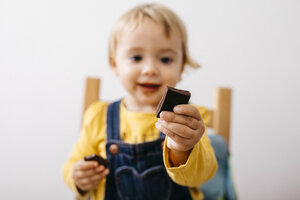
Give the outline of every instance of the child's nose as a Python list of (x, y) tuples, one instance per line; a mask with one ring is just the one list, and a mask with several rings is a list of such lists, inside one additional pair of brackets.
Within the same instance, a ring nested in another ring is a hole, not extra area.
[(158, 73), (158, 69), (154, 62), (148, 62), (143, 66), (142, 73), (144, 75), (157, 75)]

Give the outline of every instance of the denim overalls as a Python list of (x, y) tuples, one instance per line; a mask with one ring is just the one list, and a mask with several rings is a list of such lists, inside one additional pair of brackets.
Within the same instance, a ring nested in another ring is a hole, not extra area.
[(160, 136), (157, 140), (136, 144), (131, 144), (123, 142), (120, 138), (120, 100), (109, 105), (107, 113), (107, 139), (106, 150), (107, 158), (110, 162), (109, 168), (110, 172), (106, 179), (105, 200), (114, 200), (121, 199), (130, 200), (134, 199), (143, 200), (190, 200), (192, 199), (188, 188), (174, 183), (167, 174), (163, 161), (162, 150), (162, 143), (164, 140), (164, 135), (160, 132)]

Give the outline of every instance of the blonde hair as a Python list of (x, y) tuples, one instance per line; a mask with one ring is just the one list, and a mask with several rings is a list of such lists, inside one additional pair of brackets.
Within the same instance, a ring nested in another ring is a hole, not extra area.
[(179, 33), (182, 42), (183, 58), (183, 66), (188, 65), (194, 68), (199, 68), (200, 66), (190, 57), (188, 49), (187, 34), (185, 26), (181, 19), (170, 9), (160, 4), (154, 3), (152, 4), (145, 4), (135, 7), (120, 17), (113, 27), (109, 39), (109, 61), (111, 65), (115, 61), (116, 51), (117, 47), (118, 39), (124, 28), (134, 28), (141, 24), (144, 19), (150, 19), (159, 24), (164, 28), (165, 33), (167, 37), (170, 37), (171, 32), (175, 31)]

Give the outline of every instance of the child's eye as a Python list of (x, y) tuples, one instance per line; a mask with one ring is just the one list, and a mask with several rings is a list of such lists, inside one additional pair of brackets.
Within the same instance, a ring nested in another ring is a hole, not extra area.
[(131, 60), (137, 62), (142, 60), (142, 56), (137, 55), (133, 55), (135, 56), (130, 57)]
[(163, 57), (159, 60), (162, 60), (160, 61), (166, 64), (168, 64), (172, 62), (173, 60), (171, 58), (167, 57)]

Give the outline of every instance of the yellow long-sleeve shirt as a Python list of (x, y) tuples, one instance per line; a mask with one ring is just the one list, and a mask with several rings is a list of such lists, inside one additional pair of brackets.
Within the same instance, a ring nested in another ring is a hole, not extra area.
[[(77, 141), (69, 158), (63, 167), (63, 178), (67, 185), (79, 196), (80, 196), (75, 186), (72, 176), (72, 170), (73, 164), (82, 159), (86, 156), (92, 154), (98, 154), (106, 158), (106, 152), (105, 148), (106, 142), (106, 115), (108, 103), (98, 101), (90, 106), (85, 113), (81, 132), (79, 140)], [(177, 167), (170, 167), (168, 148), (164, 145), (163, 153), (164, 163), (167, 171), (172, 180), (179, 184), (189, 187), (193, 199), (203, 199), (203, 195), (199, 188), (200, 185), (213, 177), (217, 169), (217, 162), (209, 140), (205, 132), (200, 140), (194, 147), (186, 163)], [(122, 101), (120, 109), (120, 130), (121, 138), (124, 142), (131, 143), (140, 143), (153, 140), (158, 138), (160, 132), (155, 128), (155, 123), (157, 120), (155, 113), (141, 113), (128, 111)], [(95, 190), (85, 195), (84, 197), (91, 195), (93, 200), (103, 200), (105, 196), (105, 179), (103, 179)], [(207, 122), (210, 116), (205, 108), (196, 106), (199, 110), (204, 121)]]

